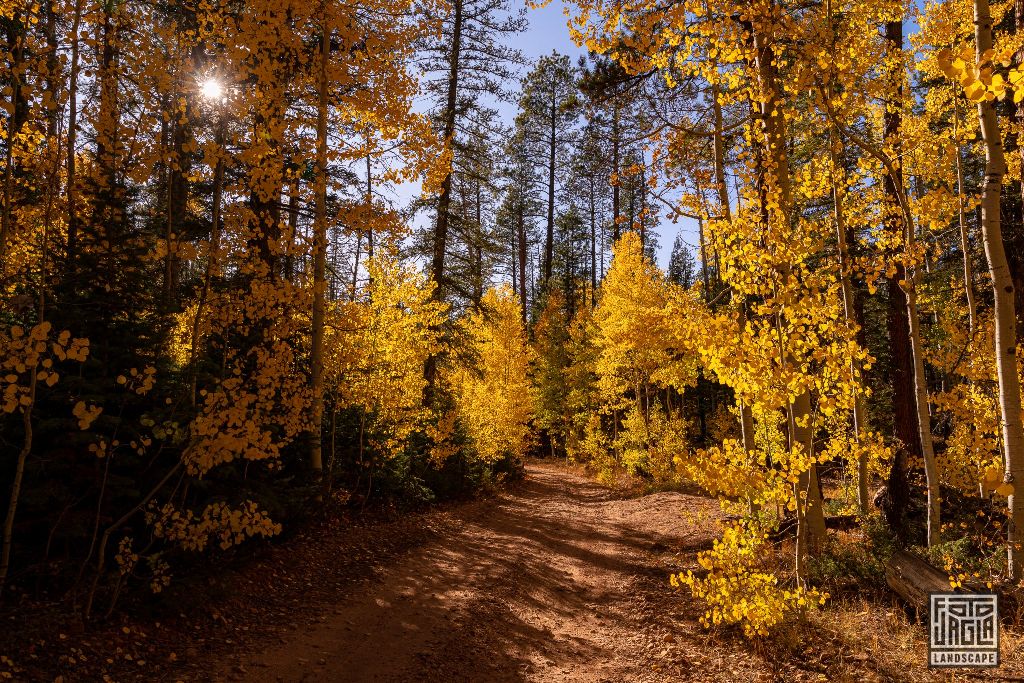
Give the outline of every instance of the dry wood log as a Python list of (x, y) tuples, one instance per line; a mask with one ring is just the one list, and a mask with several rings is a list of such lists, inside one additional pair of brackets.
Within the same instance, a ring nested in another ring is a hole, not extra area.
[(885, 576), (887, 585), (898, 595), (911, 606), (920, 611), (927, 612), (930, 592), (953, 592), (947, 573), (912, 554), (901, 550), (896, 550), (885, 565)]

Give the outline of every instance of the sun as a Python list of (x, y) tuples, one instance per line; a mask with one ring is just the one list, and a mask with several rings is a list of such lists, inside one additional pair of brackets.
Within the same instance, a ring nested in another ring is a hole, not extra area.
[(224, 91), (222, 84), (216, 78), (209, 78), (201, 84), (201, 92), (204, 98), (208, 100), (215, 101), (222, 98)]

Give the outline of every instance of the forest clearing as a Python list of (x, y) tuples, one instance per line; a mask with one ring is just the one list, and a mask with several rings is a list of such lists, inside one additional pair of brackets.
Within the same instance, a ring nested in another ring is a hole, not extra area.
[(1024, 0), (374, 0), (153, 0), (0, 0), (0, 680), (459, 680), (618, 681), (705, 680), (1020, 680), (1024, 585), (1024, 371)]

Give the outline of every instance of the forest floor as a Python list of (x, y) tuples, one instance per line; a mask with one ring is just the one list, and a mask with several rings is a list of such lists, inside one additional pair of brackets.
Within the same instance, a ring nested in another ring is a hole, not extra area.
[[(677, 491), (650, 494), (601, 486), (578, 472), (552, 463), (531, 463), (525, 480), (494, 497), (365, 525), (343, 525), (327, 536), (323, 527), (290, 539), (244, 567), (229, 570), (198, 593), (202, 605), (181, 594), (181, 612), (156, 621), (119, 621), (104, 630), (64, 634), (6, 654), (20, 665), (16, 678), (28, 680), (132, 680), (161, 681), (502, 682), (818, 681), (893, 681), (950, 680), (950, 674), (926, 669), (925, 628), (909, 623), (895, 602), (855, 595), (837, 598), (803, 625), (788, 627), (770, 639), (747, 641), (735, 627), (708, 632), (698, 622), (703, 605), (668, 584), (668, 574), (696, 568), (696, 552), (711, 546), (721, 514), (716, 499)], [(1014, 632), (1003, 629), (1003, 667), (970, 672), (973, 679), (1024, 680), (1024, 649)]]

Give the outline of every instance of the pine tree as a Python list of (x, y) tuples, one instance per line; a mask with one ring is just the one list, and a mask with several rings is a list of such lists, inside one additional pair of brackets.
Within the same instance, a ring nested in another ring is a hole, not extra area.
[(574, 139), (578, 111), (576, 81), (576, 72), (567, 56), (553, 53), (540, 59), (523, 80), (516, 125), (528, 150), (535, 168), (535, 182), (543, 186), (546, 199), (545, 232), (541, 275), (542, 287), (547, 287), (552, 277), (554, 259), (556, 200), (560, 183), (556, 181), (567, 166), (570, 146)]
[(696, 283), (696, 262), (690, 250), (684, 243), (681, 236), (677, 235), (674, 241), (667, 272), (667, 276), (670, 281), (687, 289), (691, 288)]

